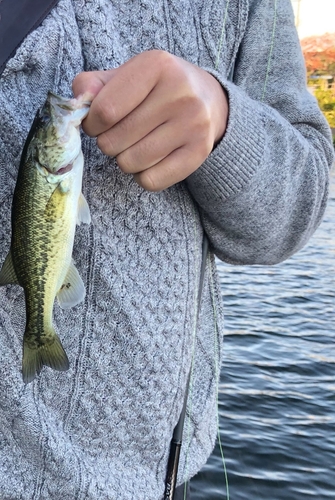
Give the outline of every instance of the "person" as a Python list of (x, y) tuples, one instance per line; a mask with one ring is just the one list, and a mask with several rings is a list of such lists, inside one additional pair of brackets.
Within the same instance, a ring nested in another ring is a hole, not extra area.
[[(224, 0), (220, 2), (160, 0), (125, 1), (119, 0), (60, 0), (41, 25), (28, 35), (8, 62), (0, 80), (0, 258), (3, 263), (10, 244), (11, 204), (22, 147), (37, 109), (42, 105), (49, 90), (67, 97), (89, 92), (93, 102), (83, 125), (83, 148), (85, 159), (83, 190), (91, 211), (92, 225), (77, 229), (73, 258), (86, 287), (86, 301), (65, 312), (55, 303), (54, 322), (70, 361), (70, 369), (64, 373), (45, 368), (33, 382), (24, 386), (20, 373), (25, 315), (24, 295), (20, 286), (0, 287), (0, 444), (0, 497), (7, 500), (114, 499), (158, 500), (162, 499), (171, 437), (182, 409), (189, 374), (191, 379), (177, 485), (187, 482), (205, 464), (213, 448), (217, 429), (217, 387), (222, 354), (223, 312), (214, 256), (228, 263), (273, 265), (290, 257), (306, 243), (320, 223), (327, 201), (329, 171), (334, 158), (329, 129), (306, 85), (305, 71), (290, 1)], [(198, 322), (196, 326), (201, 250), (204, 233), (210, 243)]]

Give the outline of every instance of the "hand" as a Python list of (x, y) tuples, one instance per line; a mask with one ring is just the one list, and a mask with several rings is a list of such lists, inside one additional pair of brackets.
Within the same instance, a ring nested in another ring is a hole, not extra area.
[(117, 69), (79, 73), (73, 83), (74, 95), (91, 94), (93, 100), (89, 113), (83, 124), (84, 131), (91, 137), (97, 137), (97, 144), (104, 154), (115, 157), (122, 171), (134, 175), (136, 181), (146, 190), (157, 191), (164, 189), (184, 179), (200, 167), (225, 132), (228, 116), (228, 101), (225, 91), (214, 77), (200, 68), (180, 58), (163, 51), (153, 50), (135, 56)]

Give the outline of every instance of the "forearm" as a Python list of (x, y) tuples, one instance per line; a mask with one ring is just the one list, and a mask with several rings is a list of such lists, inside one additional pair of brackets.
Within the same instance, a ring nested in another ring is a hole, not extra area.
[(328, 189), (328, 171), (331, 160), (331, 153), (326, 140), (320, 132), (310, 131), (309, 125), (302, 125), (302, 132), (313, 135), (313, 139), (308, 140), (297, 130), (287, 124), (273, 112), (268, 112), (260, 105), (255, 104), (253, 111), (249, 110), (245, 117), (236, 127), (240, 135), (233, 134), (233, 130), (228, 130), (224, 139), (201, 168), (192, 175), (187, 182), (190, 190), (200, 207), (204, 225), (216, 253), (222, 260), (240, 264), (272, 264), (285, 259), (304, 245), (319, 224), (325, 209)]
[[(278, 27), (271, 56), (273, 64), (269, 66), (269, 45), (266, 40), (255, 48), (247, 44), (241, 48), (239, 60), (235, 72), (234, 83), (228, 82), (218, 74), (215, 75), (227, 91), (229, 99), (229, 117), (227, 130), (223, 138), (202, 166), (187, 179), (187, 184), (201, 211), (203, 222), (216, 254), (225, 261), (241, 264), (272, 264), (285, 259), (304, 245), (322, 219), (327, 200), (329, 169), (333, 160), (333, 154), (329, 129), (318, 108), (315, 100), (306, 89), (303, 62), (289, 12), (284, 8), (276, 14)], [(252, 14), (246, 36), (257, 29)], [(254, 17), (259, 21), (260, 15), (259, 11)]]

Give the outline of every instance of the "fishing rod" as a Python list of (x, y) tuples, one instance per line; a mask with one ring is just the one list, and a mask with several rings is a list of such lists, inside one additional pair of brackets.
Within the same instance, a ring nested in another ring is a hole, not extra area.
[[(162, 500), (173, 500), (176, 486), (180, 454), (182, 442), (182, 437), (186, 413), (187, 403), (189, 393), (192, 365), (191, 366), (187, 381), (183, 407), (177, 424), (174, 430), (170, 446), (170, 450), (168, 462), (164, 496)], [(202, 248), (202, 258), (199, 283), (196, 319), (195, 330), (197, 328), (200, 310), (201, 299), (204, 279), (206, 264), (206, 260), (208, 252), (208, 239), (204, 233)]]

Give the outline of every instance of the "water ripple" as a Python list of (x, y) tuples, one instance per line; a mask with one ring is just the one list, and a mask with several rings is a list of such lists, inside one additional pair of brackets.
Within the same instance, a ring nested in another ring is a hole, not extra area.
[[(324, 221), (308, 245), (285, 263), (270, 268), (261, 266), (233, 267), (218, 263), (226, 319), (223, 364), (219, 389), (219, 405), (220, 435), (226, 462), (231, 500), (278, 500), (335, 499), (335, 258), (335, 180), (333, 176), (329, 204)], [(226, 498), (225, 476), (218, 444), (211, 458), (192, 484), (192, 500), (217, 500)]]

